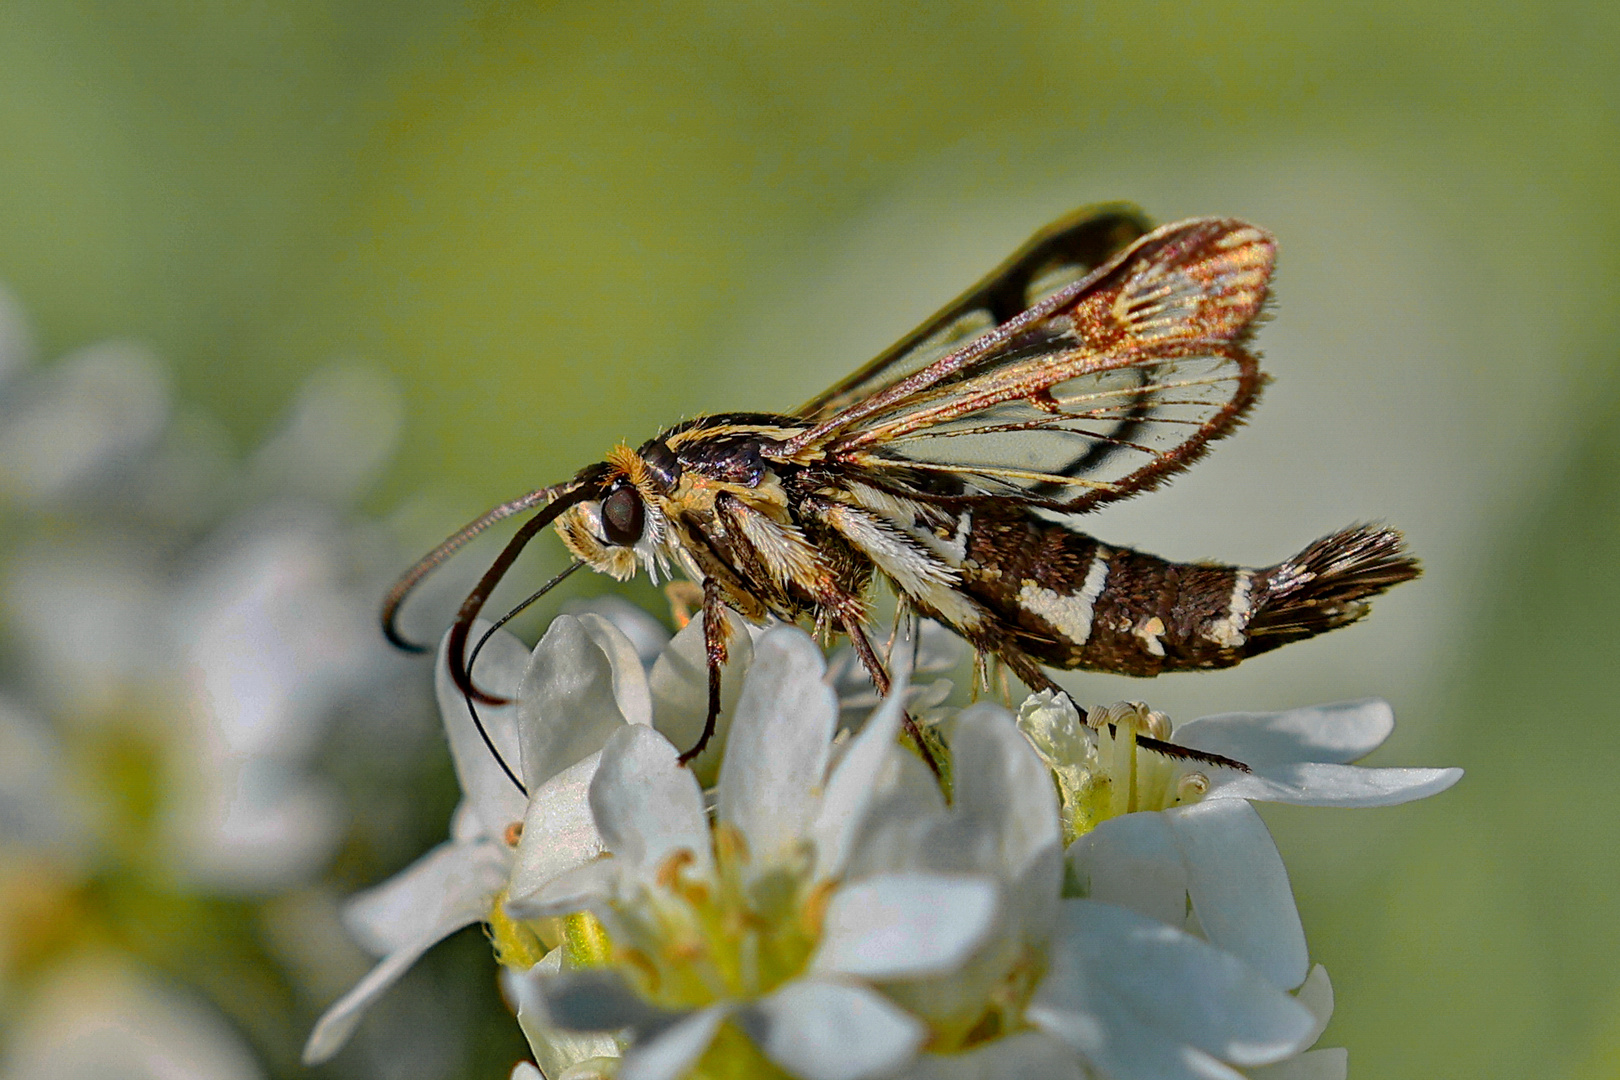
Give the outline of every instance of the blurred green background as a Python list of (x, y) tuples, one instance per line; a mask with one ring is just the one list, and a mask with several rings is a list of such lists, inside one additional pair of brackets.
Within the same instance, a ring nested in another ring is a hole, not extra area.
[(1464, 784), (1433, 802), (1379, 812), (1268, 812), (1291, 868), (1314, 953), (1332, 972), (1340, 1005), (1325, 1043), (1350, 1047), (1353, 1076), (1403, 1077), (1620, 1076), (1620, 726), (1613, 722), (1620, 663), (1620, 5), (1597, 3), (857, 3), (430, 3), (425, 0), (11, 0), (0, 7), (0, 279), (18, 293), (49, 356), (110, 335), (146, 342), (175, 366), (179, 396), (221, 414), (240, 446), (259, 438), (307, 374), (336, 356), (392, 371), (408, 397), (407, 449), (371, 508), (384, 513), (423, 490), (468, 516), (700, 410), (790, 407), (885, 345), (1055, 215), (1091, 200), (1130, 199), (1162, 220), (1202, 213), (1243, 215), (1276, 231), (1282, 248), (1275, 317), (1260, 339), (1276, 382), (1251, 426), (1171, 490), (1100, 515), (1092, 529), (1175, 556), (1271, 562), (1339, 524), (1381, 516), (1407, 529), (1430, 574), (1388, 598), (1370, 623), (1221, 675), (1146, 685), (1072, 679), (1082, 702), (1141, 696), (1177, 716), (1381, 693), (1403, 722), (1382, 762), (1467, 767)]

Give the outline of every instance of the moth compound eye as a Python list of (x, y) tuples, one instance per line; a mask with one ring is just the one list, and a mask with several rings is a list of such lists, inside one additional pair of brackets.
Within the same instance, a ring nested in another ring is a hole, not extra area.
[(606, 539), (613, 544), (621, 546), (632, 546), (640, 540), (644, 531), (645, 511), (640, 495), (633, 487), (620, 487), (609, 493), (601, 504), (601, 518)]

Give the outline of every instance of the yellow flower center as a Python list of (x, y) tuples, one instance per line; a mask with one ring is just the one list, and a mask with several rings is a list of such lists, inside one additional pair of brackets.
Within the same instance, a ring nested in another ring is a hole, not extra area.
[(1140, 745), (1140, 736), (1167, 742), (1171, 733), (1170, 719), (1140, 703), (1122, 702), (1092, 710), (1084, 722), (1066, 696), (1047, 692), (1031, 696), (1020, 711), (1018, 724), (1051, 770), (1061, 797), (1066, 845), (1108, 819), (1132, 812), (1167, 809), (1200, 801), (1210, 788), (1209, 779), (1196, 762), (1175, 758)]
[(812, 882), (808, 851), (777, 865), (755, 866), (741, 832), (723, 823), (714, 830), (714, 872), (696, 872), (693, 854), (682, 850), (669, 857), (658, 869), (654, 883), (636, 896), (614, 905), (612, 956), (646, 999), (667, 1009), (693, 1009), (721, 1000), (758, 998), (802, 972), (819, 941), (832, 882)]

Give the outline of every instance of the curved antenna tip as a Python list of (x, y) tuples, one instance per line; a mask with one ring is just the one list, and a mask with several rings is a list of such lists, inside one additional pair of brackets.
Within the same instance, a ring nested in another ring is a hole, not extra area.
[(422, 654), (431, 651), (431, 647), (426, 644), (413, 641), (403, 637), (391, 623), (384, 622), (381, 628), (384, 636), (391, 645), (402, 651), (415, 654)]

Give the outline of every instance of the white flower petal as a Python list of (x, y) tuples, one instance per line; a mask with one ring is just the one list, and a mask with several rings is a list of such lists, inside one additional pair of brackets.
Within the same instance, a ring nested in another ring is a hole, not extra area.
[(1168, 1039), (1132, 1014), (1122, 1003), (1103, 994), (1078, 1012), (1038, 1000), (1026, 1013), (1040, 1030), (1073, 1046), (1108, 1080), (1244, 1080), (1241, 1074), (1202, 1051)]
[(1049, 772), (1007, 712), (995, 706), (979, 705), (964, 711), (949, 738), (955, 763), (954, 809), (959, 820), (960, 839), (965, 842), (961, 855), (974, 861), (961, 869), (980, 870), (998, 867), (1007, 881), (1015, 880), (1050, 853), (1061, 848), (1062, 838), (1056, 791)]
[[(1033, 1020), (1120, 1075), (1152, 1076), (1121, 1061), (1111, 1066), (1095, 1055), (1123, 1051), (1121, 1040), (1132, 1033), (1131, 1017), (1142, 1024), (1146, 1044), (1185, 1044), (1238, 1065), (1268, 1064), (1299, 1051), (1316, 1024), (1309, 1010), (1237, 958), (1188, 934), (1120, 907), (1074, 899), (1062, 904), (1059, 935), (1050, 953), (1051, 965), (1028, 1010)], [(1156, 1067), (1170, 1068), (1160, 1050), (1145, 1046), (1130, 1050), (1131, 1055), (1149, 1054)], [(1202, 1075), (1203, 1063), (1188, 1058), (1185, 1075)]]
[(995, 924), (998, 906), (998, 888), (987, 878), (915, 873), (882, 875), (842, 887), (833, 896), (824, 919), (822, 941), (811, 963), (812, 970), (837, 972), (872, 979), (902, 979), (946, 973), (960, 965), (982, 944)]
[(1175, 728), (1173, 740), (1182, 745), (1235, 758), (1253, 767), (1296, 762), (1349, 763), (1367, 755), (1385, 741), (1394, 728), (1393, 711), (1385, 700), (1373, 698), (1308, 707), (1274, 713), (1229, 713), (1197, 719)]
[(216, 755), (217, 743), (195, 753), (186, 782), (173, 785), (163, 826), (177, 865), (192, 882), (213, 890), (248, 893), (276, 891), (307, 879), (324, 865), (342, 838), (343, 816), (340, 798), (330, 784), (287, 762)]
[(804, 631), (787, 626), (770, 629), (756, 644), (755, 656), (737, 706), (718, 783), (717, 819), (735, 826), (745, 835), (755, 861), (769, 861), (805, 836), (825, 779), (831, 739), (839, 716), (832, 689), (822, 682), (826, 667), (820, 650)]
[(533, 792), (524, 821), (508, 888), (508, 901), (520, 902), (530, 897), (557, 876), (597, 857), (603, 849), (603, 841), (597, 830), (589, 801), (589, 788), (598, 766), (601, 754), (593, 755), (552, 777)]
[(1307, 1052), (1297, 1057), (1273, 1065), (1256, 1068), (1249, 1071), (1250, 1080), (1346, 1080), (1348, 1073), (1348, 1063), (1347, 1050), (1340, 1048), (1329, 1048)]
[(561, 970), (560, 962), (556, 973), (531, 969), (523, 1001), (542, 1023), (571, 1031), (610, 1032), (631, 1028), (658, 1030), (680, 1022), (682, 1018), (647, 1003), (617, 971), (604, 969)]
[(400, 873), (350, 898), (344, 906), (343, 920), (346, 928), (361, 946), (377, 956), (412, 947), (425, 940), (430, 944), (453, 930), (484, 918), (505, 880), (508, 857), (499, 844), (490, 842), (466, 845), (442, 843)]
[[(544, 981), (560, 975), (563, 949), (557, 948), (526, 972), (513, 974), (502, 982), (516, 1003), (518, 1022), (528, 1041), (536, 1063), (545, 1076), (557, 1077), (571, 1066), (598, 1057), (617, 1057), (620, 1052), (619, 1041), (613, 1034), (573, 1032), (551, 1024), (544, 997)], [(503, 968), (503, 975), (512, 970)]]
[(1388, 768), (1366, 768), (1347, 765), (1307, 763), (1258, 766), (1252, 774), (1239, 774), (1211, 789), (1208, 800), (1245, 799), (1316, 806), (1367, 807), (1395, 805), (1427, 797), (1452, 787), (1463, 775), (1462, 769)]
[(543, 1074), (532, 1062), (520, 1061), (513, 1068), (508, 1080), (546, 1080)]
[(0, 833), (11, 843), (48, 852), (52, 858), (76, 865), (90, 852), (93, 813), (74, 785), (66, 782), (69, 774), (54, 728), (29, 710), (0, 697)]
[[(707, 712), (708, 694), (707, 666), (701, 618), (694, 618), (676, 634), (653, 665), (649, 675), (654, 725), (682, 750), (694, 746), (702, 734)], [(753, 657), (752, 628), (729, 610), (724, 613), (729, 625), (728, 659), (721, 671), (721, 710), (711, 742), (690, 765), (702, 786), (712, 786), (718, 774), (734, 710)]]
[[(579, 618), (560, 614), (549, 626), (528, 662), (517, 696), (516, 716), (522, 749), (523, 775), (530, 790), (598, 750), (626, 723), (615, 694), (615, 669), (608, 655)], [(597, 632), (606, 636), (612, 627), (599, 618), (595, 618)], [(628, 653), (634, 652), (619, 634), (614, 643)]]
[(669, 855), (683, 849), (694, 857), (696, 871), (706, 872), (712, 857), (711, 838), (701, 790), (691, 771), (680, 766), (676, 749), (657, 731), (640, 725), (622, 726), (603, 750), (601, 762), (590, 789), (590, 804), (606, 849), (646, 875), (652, 875)]
[(926, 1028), (882, 996), (863, 986), (819, 979), (801, 979), (788, 983), (738, 1014), (738, 1022), (768, 1057), (794, 1076), (809, 1080), (858, 1080), (891, 1074), (916, 1052), (926, 1036)]
[(1240, 958), (1281, 989), (1299, 987), (1308, 973), (1308, 950), (1285, 867), (1266, 826), (1248, 802), (1235, 800), (1206, 802), (1159, 814), (1169, 823), (1182, 850), (1193, 908), (1207, 940)]
[(174, 615), (164, 591), (166, 583), (148, 562), (123, 546), (63, 539), (10, 550), (0, 580), (7, 628), (47, 704), (71, 715), (89, 715), (120, 706), (134, 679), (146, 676), (154, 665), (168, 662), (169, 639), (163, 629), (152, 629)]
[(842, 873), (853, 845), (878, 794), (879, 782), (896, 750), (896, 739), (902, 722), (905, 681), (903, 671), (897, 674), (891, 695), (870, 717), (860, 732), (851, 742), (829, 779), (811, 830), (816, 844), (818, 877), (831, 878)]
[(853, 846), (846, 853), (845, 876), (851, 880), (875, 874), (905, 869), (928, 869), (924, 842), (948, 810), (935, 777), (916, 755), (907, 751), (889, 755), (887, 764), (879, 778), (875, 796)]
[(708, 1048), (716, 1032), (729, 1013), (727, 1006), (715, 1006), (691, 1014), (651, 1038), (640, 1041), (626, 1053), (618, 1074), (618, 1080), (677, 1080), (699, 1059)]
[(581, 613), (578, 617), (582, 626), (608, 658), (612, 669), (613, 691), (620, 711), (626, 722), (647, 725), (652, 723), (651, 693), (639, 648), (614, 621), (599, 614)]
[(509, 901), (506, 906), (509, 915), (518, 920), (565, 915), (582, 911), (599, 911), (617, 892), (624, 868), (620, 860), (600, 859), (561, 873), (533, 892), (520, 899)]
[(1124, 907), (1177, 928), (1184, 924), (1187, 910), (1187, 872), (1181, 849), (1167, 815), (1155, 812), (1127, 814), (1106, 820), (1073, 842), (1066, 855), (1086, 898)]
[[(992, 874), (1005, 885), (1005, 918), (1010, 936), (1041, 938), (1047, 933), (1059, 898), (1063, 864), (1057, 794), (1049, 771), (1006, 711), (994, 706), (974, 706), (959, 716), (948, 738), (953, 754), (954, 806), (913, 841), (913, 853), (896, 852), (907, 864), (934, 871)], [(872, 844), (892, 847), (901, 836), (878, 834)]]
[(334, 505), (344, 505), (361, 492), (389, 461), (396, 447), (404, 416), (404, 401), (397, 382), (380, 372), (362, 368), (332, 365), (317, 372), (304, 381), (279, 431), (260, 446), (248, 468), (252, 485), (284, 495), (309, 497)]
[(1334, 1008), (1334, 993), (1325, 967), (1319, 964), (1313, 967), (1305, 982), (1295, 993), (1296, 999), (1310, 1011), (1315, 1019), (1316, 1025), (1304, 1045), (1313, 1045), (1321, 1036), (1330, 1022)]
[(555, 1077), (554, 1080), (616, 1080), (621, 1057), (616, 1054), (611, 1056), (602, 1056), (585, 1060), (568, 1067)]
[[(447, 664), (448, 633), (440, 645), (436, 665), (436, 692), (458, 780), (465, 799), (483, 825), (486, 837), (500, 837), (507, 825), (523, 819), (527, 799), (507, 777), (474, 725), (467, 700), (451, 681)], [(476, 687), (500, 697), (511, 697), (516, 690), (529, 659), (529, 650), (517, 637), (503, 630), (495, 632), (478, 656), (474, 678)], [(515, 771), (521, 768), (515, 705), (494, 706), (477, 704), (477, 715), (503, 758)], [(469, 637), (469, 654), (491, 624), (480, 620), (474, 626)]]
[(1037, 1030), (1026, 1030), (991, 1041), (965, 1053), (951, 1054), (924, 1054), (894, 1080), (1046, 1080), (1091, 1080), (1080, 1058), (1068, 1044)]
[(576, 616), (588, 613), (598, 615), (608, 620), (631, 642), (644, 668), (649, 670), (671, 638), (669, 631), (651, 614), (617, 594), (606, 593), (594, 597), (571, 601), (565, 605), (565, 610)]
[(475, 808), (464, 798), (452, 813), (449, 831), (451, 841), (460, 844), (471, 844), (480, 842), (485, 840), (487, 834)]
[[(403, 874), (375, 890), (358, 898), (356, 919), (368, 927), (370, 937), (386, 937), (395, 943), (386, 957), (323, 1014), (309, 1036), (302, 1057), (307, 1066), (328, 1060), (351, 1036), (367, 1008), (429, 949), (451, 933), (486, 917), (501, 882), (498, 871), (493, 877), (492, 886), (480, 892), (479, 885), (492, 882), (483, 876), (489, 867), (478, 865), (479, 853), (494, 845), (483, 845), (473, 850), (442, 845)], [(381, 929), (384, 911), (398, 915), (403, 925)], [(432, 892), (436, 883), (445, 886), (440, 893)], [(406, 929), (415, 930), (407, 940)]]
[(145, 349), (122, 343), (105, 341), (60, 360), (23, 385), (21, 393), (12, 394), (4, 424), (0, 426), (0, 495), (44, 502), (81, 493), (140, 459), (159, 437), (170, 415), (167, 373)]

